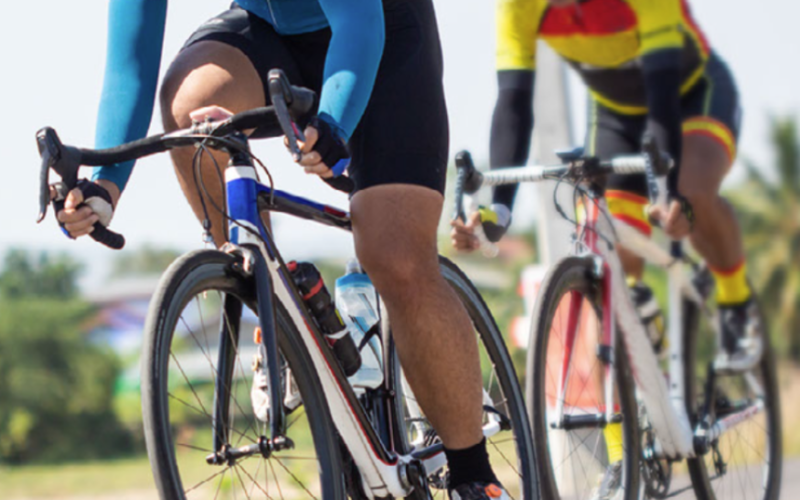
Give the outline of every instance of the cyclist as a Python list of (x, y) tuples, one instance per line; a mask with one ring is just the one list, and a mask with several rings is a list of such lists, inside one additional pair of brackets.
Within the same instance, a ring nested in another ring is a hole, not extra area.
[[(711, 48), (692, 16), (685, 0), (498, 0), (497, 51), (498, 97), (492, 122), (490, 160), (492, 168), (523, 165), (527, 159), (534, 119), (532, 107), (535, 78), (537, 39), (542, 38), (580, 74), (590, 91), (586, 153), (603, 158), (639, 150), (644, 133), (652, 134), (661, 148), (679, 162), (669, 178), (670, 206), (647, 208), (647, 188), (644, 176), (610, 176), (605, 197), (611, 214), (650, 235), (650, 217), (659, 221), (668, 235), (676, 240), (688, 236), (695, 249), (703, 256), (715, 278), (723, 343), (718, 365), (741, 369), (755, 364), (761, 356), (761, 334), (746, 271), (740, 231), (732, 207), (717, 193), (734, 160), (740, 117), (737, 90), (727, 66)], [(479, 245), (473, 229), (482, 222), (488, 238), (498, 240), (509, 226), (516, 185), (495, 188), (492, 205), (473, 213), (466, 225), (455, 221), (451, 241), (460, 250), (474, 250)], [(612, 498), (619, 483), (620, 467), (610, 467), (597, 497)], [(611, 464), (621, 459), (621, 434), (617, 425), (606, 429)], [(620, 248), (623, 265), (635, 283), (643, 273), (643, 261)]]
[[(438, 271), (436, 232), (442, 208), (448, 149), (447, 117), (442, 84), (442, 59), (434, 11), (431, 0), (237, 0), (230, 8), (202, 25), (188, 40), (171, 65), (161, 86), (160, 99), (165, 131), (191, 126), (191, 113), (196, 118), (223, 113), (217, 106), (236, 112), (267, 105), (266, 75), (270, 68), (282, 68), (292, 83), (311, 88), (320, 94), (319, 111), (305, 132), (300, 163), (307, 173), (326, 178), (339, 175), (352, 151), (349, 172), (356, 186), (351, 205), (356, 252), (391, 313), (398, 351), (413, 391), (443, 443), (449, 463), (449, 490), (454, 499), (507, 498), (491, 468), (482, 433), (482, 380), (473, 328), (464, 308)], [(110, 1), (109, 46), (106, 74), (98, 121), (97, 147), (109, 147), (145, 136), (149, 125), (156, 89), (167, 7), (167, 0), (114, 0)], [(58, 218), (72, 237), (88, 234), (97, 219), (107, 225), (133, 167), (129, 164), (106, 166), (95, 171), (94, 180), (71, 192)], [(199, 219), (204, 220), (201, 196), (192, 176), (192, 150), (173, 150), (172, 160), (185, 195)], [(200, 167), (212, 201), (208, 206), (223, 206), (222, 192), (214, 165), (208, 160)], [(225, 241), (224, 219), (211, 208), (209, 229), (217, 246)], [(81, 204), (88, 197), (108, 199), (104, 211)]]

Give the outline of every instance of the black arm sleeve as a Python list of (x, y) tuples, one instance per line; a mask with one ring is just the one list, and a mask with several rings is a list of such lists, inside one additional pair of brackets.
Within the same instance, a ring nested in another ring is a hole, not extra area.
[[(535, 75), (534, 71), (526, 70), (505, 70), (498, 72), (498, 96), (492, 120), (490, 150), (490, 165), (492, 169), (506, 167), (523, 165), (528, 157), (534, 121), (533, 112), (533, 98)], [(517, 188), (515, 184), (496, 187), (493, 193), (493, 202), (512, 208)]]
[(677, 49), (667, 49), (644, 55), (642, 61), (646, 89), (648, 109), (647, 132), (655, 138), (657, 144), (661, 150), (668, 152), (675, 162), (675, 167), (670, 173), (668, 179), (668, 188), (671, 195), (678, 195), (677, 185), (681, 156), (682, 141), (680, 96), (681, 74), (680, 67), (681, 51)]

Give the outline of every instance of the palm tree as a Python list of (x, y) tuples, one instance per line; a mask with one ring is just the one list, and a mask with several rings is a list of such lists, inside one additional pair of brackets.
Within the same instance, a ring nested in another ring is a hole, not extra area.
[(800, 360), (800, 140), (797, 121), (794, 117), (772, 118), (770, 137), (775, 156), (775, 164), (770, 168), (758, 168), (750, 161), (744, 160), (747, 176), (745, 183), (726, 194), (738, 211), (748, 258), (749, 274), (759, 295), (772, 331), (773, 337), (782, 352), (788, 352), (794, 360)]

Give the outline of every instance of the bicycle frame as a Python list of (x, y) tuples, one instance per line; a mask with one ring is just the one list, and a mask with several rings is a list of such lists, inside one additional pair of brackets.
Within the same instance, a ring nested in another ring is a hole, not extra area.
[[(567, 326), (555, 410), (550, 426), (556, 428), (600, 427), (619, 420), (613, 406), (613, 360), (617, 331), (622, 333), (623, 345), (638, 391), (638, 398), (643, 402), (656, 439), (652, 455), (674, 459), (693, 457), (707, 452), (711, 442), (728, 430), (764, 410), (763, 389), (751, 373), (744, 376), (757, 397), (756, 401), (716, 419), (713, 413), (713, 390), (707, 389), (704, 407), (697, 416), (694, 431), (687, 411), (684, 373), (683, 300), (693, 303), (702, 311), (707, 311), (704, 298), (684, 274), (682, 250), (677, 242), (667, 251), (634, 228), (610, 215), (601, 188), (589, 182), (585, 190), (585, 219), (577, 224), (572, 255), (591, 259), (594, 278), (601, 284), (604, 315), (598, 356), (604, 364), (604, 395), (606, 403), (603, 415), (565, 415), (564, 409), (572, 355), (582, 303), (578, 294), (572, 295), (569, 305)], [(620, 156), (607, 161), (584, 156), (581, 148), (557, 153), (564, 165), (513, 167), (478, 173), (467, 150), (457, 154), (456, 217), (464, 219), (464, 198), (482, 187), (552, 179), (576, 185), (599, 175), (615, 174), (645, 174), (650, 198), (657, 205), (666, 205), (666, 178), (671, 160), (660, 153), (652, 137), (644, 139), (642, 154)], [(669, 281), (669, 384), (665, 378), (651, 343), (628, 292), (621, 263), (616, 251), (616, 245), (623, 245), (648, 262), (666, 269)], [(713, 364), (709, 366), (709, 379), (712, 384), (716, 373)]]
[[(282, 307), (288, 314), (308, 352), (320, 381), (335, 425), (361, 474), (366, 494), (371, 498), (389, 496), (400, 497), (408, 496), (413, 486), (409, 479), (409, 465), (421, 464), (427, 475), (446, 465), (442, 444), (438, 444), (416, 450), (408, 456), (396, 453), (396, 433), (400, 427), (390, 406), (395, 395), (390, 377), (384, 376), (384, 388), (390, 396), (384, 398), (388, 406), (382, 410), (388, 416), (377, 431), (371, 424), (364, 410), (322, 334), (309, 314), (277, 249), (270, 233), (264, 226), (259, 215), (262, 210), (281, 212), (346, 230), (351, 228), (349, 214), (341, 210), (264, 186), (257, 181), (255, 168), (251, 165), (236, 164), (232, 161), (225, 171), (227, 208), (230, 219), (229, 240), (235, 248), (242, 248), (251, 251), (256, 261), (264, 260), (269, 278), (258, 290), (259, 302), (264, 297), (274, 297), (278, 300), (274, 307)], [(266, 343), (275, 337), (268, 334), (270, 328), (274, 332), (271, 314), (263, 315), (259, 305), (259, 318), (263, 332), (262, 341)], [(284, 436), (282, 415), (270, 415), (272, 439)], [(283, 397), (279, 394), (272, 394), (270, 409), (281, 413)], [(484, 428), (484, 435), (490, 436), (500, 429), (491, 420)], [(276, 344), (264, 346), (271, 352), (277, 352)], [(279, 391), (281, 384), (269, 383), (270, 388)]]
[[(681, 260), (631, 226), (610, 216), (604, 198), (590, 198), (587, 202), (586, 219), (579, 227), (573, 254), (595, 259), (595, 275), (602, 281), (603, 297), (603, 309), (614, 313), (603, 318), (602, 349), (611, 355), (618, 329), (623, 337), (623, 344), (638, 391), (657, 439), (655, 454), (673, 459), (692, 457), (709, 448), (707, 444), (729, 429), (763, 410), (763, 401), (759, 401), (712, 423), (703, 415), (693, 431), (686, 408), (686, 388), (684, 382), (683, 300), (688, 300), (703, 308), (704, 299), (685, 274)], [(615, 248), (618, 243), (653, 265), (664, 268), (668, 276), (669, 315), (668, 320), (669, 350), (668, 362), (669, 384), (665, 378), (651, 343), (628, 292), (621, 264)], [(570, 302), (569, 318), (560, 388), (564, 392), (558, 397), (555, 418), (557, 422), (564, 422), (563, 406), (571, 348), (576, 336), (577, 317), (580, 313), (580, 300)], [(613, 371), (610, 363), (606, 363), (605, 375), (605, 401), (613, 401)], [(611, 423), (614, 418), (614, 405), (606, 404), (604, 420)], [(749, 384), (759, 386), (755, 380), (749, 380)]]

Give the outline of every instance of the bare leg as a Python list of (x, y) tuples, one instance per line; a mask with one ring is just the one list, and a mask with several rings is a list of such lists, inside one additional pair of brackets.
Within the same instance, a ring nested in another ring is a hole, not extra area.
[[(191, 46), (179, 54), (169, 69), (162, 86), (160, 97), (164, 128), (166, 132), (191, 126), (190, 112), (205, 106), (218, 105), (235, 113), (265, 105), (265, 98), (262, 83), (255, 69), (245, 55), (237, 49), (226, 44), (212, 41), (201, 41)], [(211, 159), (207, 157), (202, 162), (201, 170), (202, 178), (211, 198), (206, 200), (212, 235), (216, 244), (220, 245), (226, 240), (226, 226), (221, 215), (213, 206), (224, 207), (225, 200), (217, 171)], [(194, 147), (171, 150), (174, 167), (184, 193), (198, 219), (202, 221), (204, 217), (200, 195), (193, 177), (192, 159), (195, 152)], [(227, 164), (227, 155), (215, 151), (213, 155), (222, 170)]]
[(395, 184), (372, 187), (356, 194), (351, 203), (356, 249), (359, 258), (385, 302), (392, 321), (392, 328), (401, 362), (412, 389), (426, 415), (446, 446), (451, 449), (463, 449), (482, 441), (482, 383), (476, 338), (471, 322), (459, 299), (440, 274), (437, 253), (436, 234), (444, 198), (434, 190), (418, 186)]
[(726, 149), (712, 139), (704, 136), (690, 135), (683, 138), (683, 155), (679, 183), (679, 190), (691, 203), (695, 216), (695, 226), (690, 236), (690, 240), (693, 246), (713, 268), (728, 269), (740, 263), (744, 256), (740, 228), (734, 212), (729, 203), (719, 195), (720, 185), (730, 169), (731, 163)]

